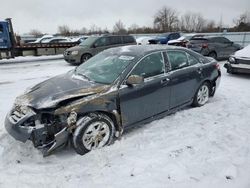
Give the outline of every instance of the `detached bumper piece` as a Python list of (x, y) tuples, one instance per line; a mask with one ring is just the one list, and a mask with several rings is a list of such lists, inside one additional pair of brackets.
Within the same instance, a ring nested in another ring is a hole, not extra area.
[(43, 124), (38, 117), (39, 117), (33, 110), (27, 107), (15, 107), (7, 116), (5, 120), (5, 127), (8, 133), (17, 140), (22, 142), (26, 142), (27, 140), (31, 140), (36, 148), (41, 149), (43, 156), (47, 156), (57, 149), (66, 144), (68, 140), (69, 133), (66, 127), (62, 128), (58, 131), (58, 127), (54, 127), (57, 125), (51, 124)]

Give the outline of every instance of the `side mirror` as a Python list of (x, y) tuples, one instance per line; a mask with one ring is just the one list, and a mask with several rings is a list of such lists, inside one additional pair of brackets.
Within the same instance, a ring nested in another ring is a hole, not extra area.
[(98, 46), (94, 43), (92, 46), (92, 48), (96, 48)]
[(130, 85), (135, 85), (140, 84), (144, 82), (144, 78), (142, 76), (134, 75), (130, 75), (127, 80), (126, 83), (126, 84), (132, 86)]

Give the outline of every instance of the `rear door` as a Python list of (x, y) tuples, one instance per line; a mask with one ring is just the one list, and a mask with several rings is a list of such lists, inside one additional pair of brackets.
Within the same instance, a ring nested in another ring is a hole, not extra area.
[(188, 53), (184, 51), (180, 50), (168, 50), (167, 53), (168, 60), (171, 67), (169, 73), (168, 77), (170, 81), (169, 83), (169, 87), (171, 87), (170, 104), (170, 109), (180, 106), (191, 101), (196, 91), (197, 87), (201, 81), (202, 79), (202, 71), (201, 65), (197, 59), (195, 57)]
[(165, 64), (164, 59), (162, 52), (157, 52), (146, 56), (140, 61), (139, 61), (128, 75), (137, 75), (145, 77), (144, 83), (137, 85), (132, 86), (128, 86), (124, 83), (119, 90), (120, 107), (124, 126), (127, 126), (136, 123), (160, 113), (169, 110), (170, 93), (170, 89), (168, 85), (168, 80), (165, 68)]

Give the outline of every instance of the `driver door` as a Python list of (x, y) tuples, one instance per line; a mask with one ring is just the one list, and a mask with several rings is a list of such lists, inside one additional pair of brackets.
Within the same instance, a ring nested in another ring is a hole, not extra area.
[(95, 55), (104, 50), (108, 48), (109, 48), (110, 44), (110, 38), (108, 37), (103, 37), (99, 38), (94, 44), (93, 47), (92, 51), (93, 49), (93, 54)]
[(144, 77), (144, 82), (141, 84), (129, 86), (124, 83), (119, 90), (120, 106), (122, 118), (123, 125), (126, 126), (136, 123), (168, 110), (169, 109), (170, 95), (170, 89), (168, 86), (168, 79), (165, 73), (165, 63), (162, 52), (156, 52), (145, 57), (138, 63), (136, 65), (128, 76), (132, 75), (136, 75)]

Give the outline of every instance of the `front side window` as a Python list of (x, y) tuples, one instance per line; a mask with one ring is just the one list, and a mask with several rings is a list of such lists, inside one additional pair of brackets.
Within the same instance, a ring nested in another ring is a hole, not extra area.
[(164, 69), (165, 69), (163, 57), (161, 52), (159, 52), (147, 56), (140, 61), (136, 66), (131, 73), (131, 75), (136, 75), (141, 76), (145, 78), (146, 78), (158, 75), (164, 73)]
[(188, 58), (189, 62), (190, 67), (191, 66), (199, 63), (199, 62), (194, 56), (187, 53)]
[(188, 64), (188, 60), (187, 56), (185, 52), (177, 51), (169, 51), (168, 53), (167, 51), (168, 58), (171, 65), (171, 70), (175, 70), (180, 69), (184, 67), (186, 67), (190, 64)]
[(100, 38), (100, 39), (96, 41), (95, 45), (96, 47), (107, 46), (110, 44), (109, 39), (108, 37), (104, 37)]

